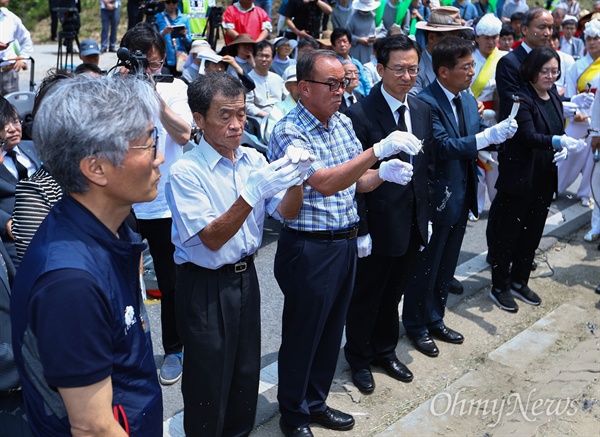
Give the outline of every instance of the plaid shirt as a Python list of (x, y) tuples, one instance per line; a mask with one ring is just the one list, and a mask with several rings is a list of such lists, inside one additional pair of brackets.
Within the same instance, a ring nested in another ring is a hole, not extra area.
[[(347, 162), (362, 152), (362, 147), (355, 135), (350, 119), (344, 115), (337, 112), (329, 118), (327, 128), (320, 123), (299, 101), (297, 106), (288, 113), (275, 127), (270, 139), (267, 155), (270, 162), (284, 156), (287, 147), (291, 145), (308, 149), (317, 157), (308, 173), (308, 177), (320, 169), (325, 168), (331, 168)], [(284, 221), (289, 227), (302, 231), (336, 230), (348, 228), (356, 224), (359, 220), (356, 207), (355, 196), (356, 184), (338, 192), (333, 195), (325, 197), (308, 184), (304, 184), (304, 201), (297, 219)]]

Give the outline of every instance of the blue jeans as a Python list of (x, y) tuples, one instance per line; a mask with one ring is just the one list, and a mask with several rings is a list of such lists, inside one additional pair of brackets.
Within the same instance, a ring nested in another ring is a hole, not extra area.
[[(102, 50), (110, 49), (116, 48), (117, 30), (120, 20), (120, 9), (118, 8), (113, 9), (114, 10), (101, 9), (101, 21), (102, 25), (101, 34), (101, 46)], [(110, 27), (110, 45), (109, 42), (109, 25)]]
[(266, 11), (270, 19), (271, 17), (272, 19), (272, 0), (255, 0), (254, 3), (255, 5), (260, 7)]

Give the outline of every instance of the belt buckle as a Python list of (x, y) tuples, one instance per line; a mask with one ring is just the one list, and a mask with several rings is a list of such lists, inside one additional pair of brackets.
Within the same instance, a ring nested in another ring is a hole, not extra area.
[(246, 261), (241, 261), (234, 264), (234, 272), (237, 273), (241, 273), (247, 270), (248, 266)]

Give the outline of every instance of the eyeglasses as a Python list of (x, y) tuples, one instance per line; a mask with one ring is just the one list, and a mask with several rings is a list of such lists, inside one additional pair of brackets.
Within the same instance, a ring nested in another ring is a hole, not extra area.
[(163, 66), (165, 60), (164, 59), (160, 61), (156, 61), (150, 62), (148, 63), (148, 67), (153, 70), (157, 70)]
[(257, 54), (256, 57), (258, 59), (269, 59), (273, 56), (270, 54)]
[(7, 131), (9, 130), (10, 126), (17, 128), (21, 126), (22, 122), (22, 121), (18, 119), (15, 119), (8, 122), (7, 123), (4, 127), (4, 130)]
[(345, 74), (345, 76), (354, 76), (358, 77), (359, 75), (359, 71), (347, 71)]
[(329, 88), (330, 92), (335, 92), (339, 90), (340, 88), (345, 89), (349, 86), (350, 82), (350, 79), (346, 78), (344, 78), (344, 80), (339, 81), (323, 82), (312, 80), (305, 79), (306, 82), (314, 83), (318, 84), (327, 85)]
[(454, 67), (463, 70), (464, 72), (468, 72), (472, 69), (474, 70), (476, 66), (476, 62), (473, 62), (473, 63), (465, 65), (461, 67)]
[(539, 74), (546, 77), (557, 77), (560, 75), (561, 71), (559, 70), (553, 70), (543, 69), (541, 70), (540, 70)]
[(158, 136), (158, 131), (156, 127), (154, 127), (152, 134), (153, 141), (152, 144), (144, 146), (131, 146), (130, 149), (149, 149), (153, 148), (153, 159), (156, 159), (158, 147), (157, 148)]
[(404, 76), (407, 71), (409, 75), (413, 77), (417, 76), (420, 70), (420, 66), (413, 66), (407, 67), (401, 66), (397, 68), (391, 68), (385, 65), (383, 67), (387, 68), (393, 72), (394, 76), (399, 77)]

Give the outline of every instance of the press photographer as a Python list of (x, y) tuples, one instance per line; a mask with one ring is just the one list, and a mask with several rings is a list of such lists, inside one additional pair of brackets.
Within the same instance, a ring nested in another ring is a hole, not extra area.
[[(155, 89), (160, 99), (161, 107), (160, 112), (155, 117), (154, 123), (158, 130), (157, 148), (164, 156), (164, 163), (159, 167), (162, 175), (158, 188), (158, 195), (153, 202), (141, 204), (134, 204), (134, 208), (138, 221), (138, 231), (147, 239), (153, 260), (159, 288), (162, 295), (161, 303), (162, 339), (165, 355), (165, 360), (160, 372), (160, 380), (162, 384), (173, 384), (181, 377), (182, 367), (182, 344), (177, 334), (174, 309), (175, 265), (173, 260), (174, 248), (171, 242), (171, 214), (166, 201), (164, 187), (169, 175), (170, 166), (183, 154), (183, 147), (190, 139), (192, 117), (187, 101), (187, 86), (182, 80), (176, 79), (170, 83), (164, 82), (155, 83)], [(123, 68), (121, 74), (144, 74), (154, 83), (153, 75), (160, 74), (165, 61), (166, 54), (165, 43), (162, 37), (152, 24), (143, 22), (138, 24), (123, 36), (120, 46), (136, 56), (129, 63), (134, 68)]]

